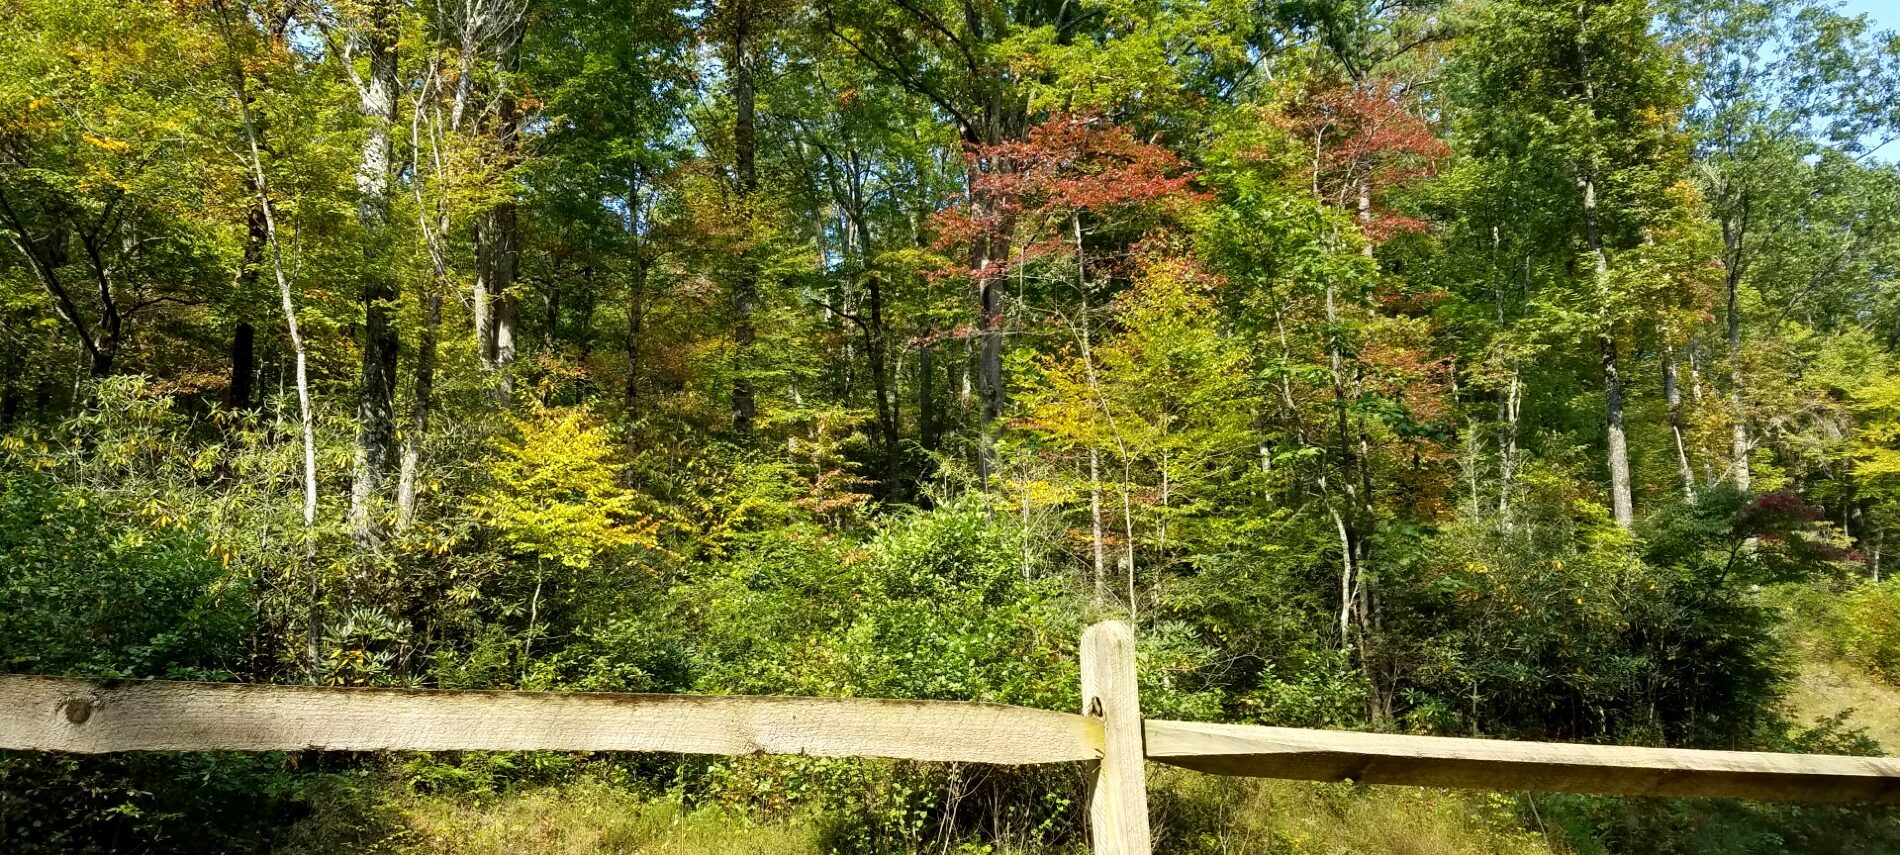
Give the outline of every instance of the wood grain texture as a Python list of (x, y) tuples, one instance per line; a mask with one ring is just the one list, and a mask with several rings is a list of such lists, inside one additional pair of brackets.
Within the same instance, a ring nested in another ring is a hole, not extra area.
[(86, 680), (42, 677), (0, 676), (0, 749), (93, 753), (144, 750), (523, 750), (642, 751), (737, 755), (760, 753), (874, 757), (1019, 765), (1096, 759), (1101, 745), (1101, 725), (1080, 715), (995, 704), (831, 698), (606, 694), (334, 688), (275, 685)]
[(1764, 800), (1900, 804), (1900, 759), (1650, 748), (1395, 735), (1149, 720), (1145, 723), (1147, 756), (1155, 761), (1215, 774), (1314, 780), (1509, 790), (1539, 790), (1631, 795), (1734, 797)]
[(1146, 793), (1142, 722), (1138, 697), (1134, 632), (1125, 622), (1113, 621), (1093, 625), (1084, 632), (1081, 645), (1081, 685), (1084, 713), (1101, 721), (1104, 743), (1090, 791), (1090, 824), (1094, 855), (1151, 855), (1151, 838)]

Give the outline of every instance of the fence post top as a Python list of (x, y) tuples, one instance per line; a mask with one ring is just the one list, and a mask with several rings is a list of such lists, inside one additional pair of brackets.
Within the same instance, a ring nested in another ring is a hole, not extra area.
[(1126, 621), (1115, 619), (1095, 623), (1086, 628), (1083, 637), (1084, 642), (1125, 640), (1131, 642), (1135, 639), (1134, 629)]

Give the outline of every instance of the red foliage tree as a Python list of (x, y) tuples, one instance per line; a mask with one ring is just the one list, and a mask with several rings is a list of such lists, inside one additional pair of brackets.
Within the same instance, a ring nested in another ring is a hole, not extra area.
[(1201, 197), (1192, 190), (1195, 175), (1173, 150), (1136, 139), (1127, 129), (1093, 116), (1067, 115), (1053, 117), (1029, 130), (1026, 139), (985, 146), (968, 155), (992, 167), (975, 171), (969, 198), (937, 215), (938, 244), (945, 248), (964, 244), (983, 234), (1009, 234), (1016, 245), (1011, 258), (991, 260), (989, 275), (997, 275), (1008, 267), (1075, 249), (1071, 225), (1079, 221), (1090, 234), (1116, 234), (1123, 240), (1090, 262), (1094, 265), (1124, 258), (1129, 247)]
[(1435, 173), (1439, 162), (1449, 155), (1449, 149), (1433, 132), (1431, 124), (1408, 107), (1405, 87), (1389, 79), (1374, 78), (1357, 83), (1339, 83), (1316, 86), (1286, 112), (1287, 128), (1306, 144), (1315, 194), (1328, 203), (1354, 212), (1367, 238), (1379, 243), (1398, 233), (1424, 230), (1423, 221), (1396, 213), (1383, 203), (1388, 190)]

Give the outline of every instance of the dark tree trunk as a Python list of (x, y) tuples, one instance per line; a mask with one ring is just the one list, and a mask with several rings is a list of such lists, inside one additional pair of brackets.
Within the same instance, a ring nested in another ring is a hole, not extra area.
[[(514, 289), (518, 272), (518, 208), (513, 200), (505, 200), (487, 215), (479, 236), (486, 261), (486, 283), (491, 295), (492, 319), (490, 346), (493, 369), (496, 373), (494, 392), (498, 402), (505, 406), (511, 402), (514, 388), (512, 368), (517, 356), (516, 331), (519, 301)], [(514, 115), (511, 98), (503, 98), (509, 109), (504, 110), (506, 149), (509, 159), (513, 159), (518, 118)]]
[(226, 398), (226, 406), (234, 410), (246, 410), (253, 405), (252, 394), (255, 371), (255, 327), (247, 321), (238, 321), (233, 330), (230, 359), (230, 377)]
[(867, 357), (871, 368), (873, 390), (877, 400), (877, 413), (884, 456), (882, 493), (885, 501), (900, 501), (904, 493), (901, 482), (901, 444), (898, 402), (891, 386), (887, 330), (885, 324), (882, 302), (882, 290), (878, 275), (867, 276), (867, 320), (866, 339)]
[[(484, 368), (492, 369), (496, 375), (493, 390), (497, 402), (505, 406), (512, 400), (514, 381), (511, 369), (517, 355), (516, 330), (518, 299), (513, 289), (517, 277), (519, 256), (516, 201), (510, 196), (504, 198), (478, 220), (475, 233), (476, 254), (475, 307), (479, 357)], [(504, 77), (497, 100), (495, 134), (501, 158), (500, 167), (504, 173), (516, 166), (522, 119), (509, 77), (517, 69), (523, 22), (511, 24), (498, 49), (498, 69)]]
[[(1006, 255), (1008, 242), (1006, 227), (981, 229), (973, 244), (972, 268), (975, 273), (980, 322), (980, 344), (978, 354), (979, 395), (982, 403), (978, 452), (978, 471), (980, 483), (986, 490), (994, 465), (993, 431), (1005, 405), (1005, 390), (1002, 363), (1004, 321), (1001, 309), (1000, 280), (994, 269), (1006, 259), (997, 257), (999, 250)], [(973, 193), (972, 206), (981, 222), (991, 219), (991, 204), (984, 193)]]
[[(1013, 217), (997, 205), (979, 180), (984, 175), (1011, 171), (1012, 165), (997, 158), (972, 158), (967, 178), (971, 191), (971, 211), (981, 225), (972, 246), (971, 266), (974, 274), (981, 329), (978, 357), (978, 379), (982, 408), (978, 453), (979, 479), (986, 489), (994, 464), (994, 431), (1007, 403), (1007, 391), (1003, 369), (1004, 329), (1000, 269), (1008, 263), (1014, 225)], [(997, 81), (992, 81), (993, 91), (988, 94), (978, 126), (962, 128), (966, 149), (973, 150), (1020, 138), (1027, 123), (1027, 109)]]
[[(255, 372), (255, 327), (241, 316), (234, 326), (230, 356), (230, 374), (225, 403), (232, 410), (249, 409), (253, 404), (253, 388)], [(247, 234), (239, 280), (239, 300), (244, 299), (255, 292), (267, 248), (268, 226), (261, 203), (252, 203), (247, 218)]]
[[(751, 30), (750, 8), (742, 3), (731, 22), (732, 92), (735, 104), (734, 139), (735, 178), (742, 216), (750, 218), (758, 181), (756, 169), (755, 76), (756, 59)], [(758, 291), (755, 253), (748, 249), (733, 286), (735, 369), (732, 397), (734, 432), (747, 437), (754, 431), (756, 416), (756, 393), (751, 375), (755, 337), (754, 320)]]
[(923, 334), (924, 343), (918, 347), (918, 427), (921, 445), (925, 450), (934, 452), (940, 447), (941, 419), (935, 398), (933, 373), (935, 369), (934, 346), (928, 340), (932, 331), (927, 324)]
[(16, 355), (10, 354), (5, 364), (4, 376), (0, 378), (0, 429), (11, 425), (18, 419), (22, 406), (22, 397), (20, 389), (21, 359)]
[(443, 300), (440, 285), (432, 284), (423, 296), (423, 321), (417, 337), (411, 405), (408, 427), (403, 438), (401, 470), (398, 487), (397, 526), (399, 530), (407, 528), (415, 519), (418, 502), (422, 446), (429, 429)]
[(629, 318), (626, 346), (628, 365), (625, 381), (625, 407), (630, 421), (638, 418), (640, 402), (640, 387), (643, 372), (642, 355), (644, 330), (647, 307), (646, 287), (647, 267), (641, 263), (636, 271), (628, 308)]

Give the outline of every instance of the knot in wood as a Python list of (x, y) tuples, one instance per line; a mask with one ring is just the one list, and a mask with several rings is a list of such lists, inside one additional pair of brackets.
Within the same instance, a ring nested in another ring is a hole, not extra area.
[(60, 704), (60, 708), (68, 722), (77, 725), (87, 723), (93, 711), (93, 702), (89, 697), (69, 698)]

